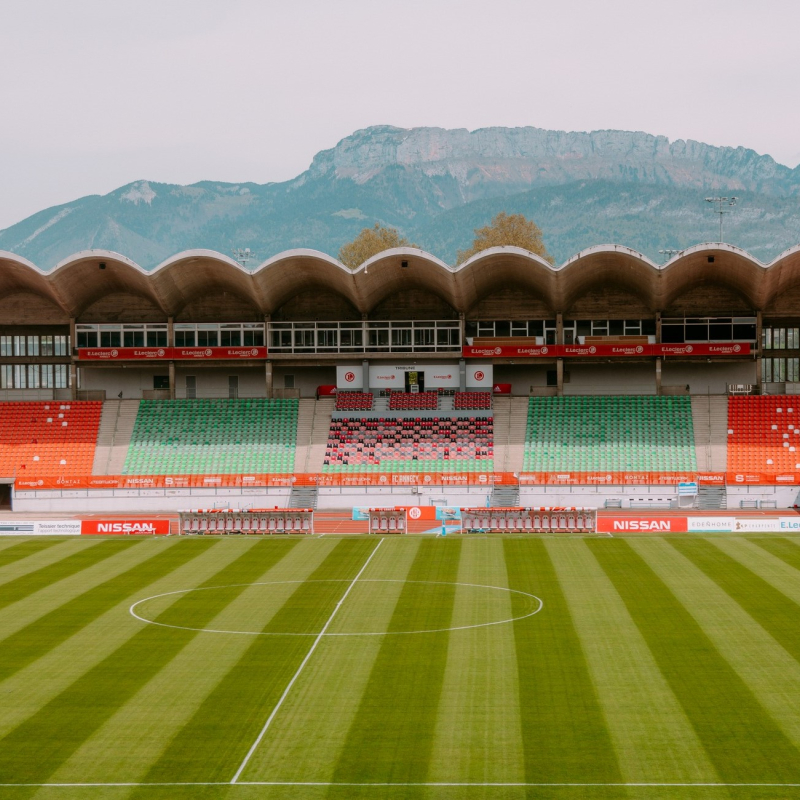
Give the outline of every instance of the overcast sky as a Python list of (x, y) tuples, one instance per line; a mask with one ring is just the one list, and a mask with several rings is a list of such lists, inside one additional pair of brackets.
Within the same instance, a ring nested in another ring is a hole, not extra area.
[(103, 194), (136, 179), (180, 183), (204, 180), (269, 182), (289, 179), (307, 168), (314, 154), (359, 128), (377, 124), (448, 127), (533, 126), (565, 130), (624, 129), (752, 148), (792, 167), (800, 161), (800, 77), (798, 50), (799, 0), (603, 0), (424, 0), (333, 0), (280, 2), (231, 0), (0, 0), (0, 230), (41, 209), (89, 194)]

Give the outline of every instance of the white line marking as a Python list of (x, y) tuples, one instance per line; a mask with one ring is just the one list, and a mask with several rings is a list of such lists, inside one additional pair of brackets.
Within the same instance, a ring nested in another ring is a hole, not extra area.
[(507, 619), (441, 629), (431, 629), (412, 631), (357, 632), (325, 633), (324, 628), (321, 634), (312, 633), (248, 631), (240, 631), (219, 629), (197, 628), (164, 623), (143, 617), (135, 611), (138, 606), (149, 601), (178, 594), (184, 594), (196, 591), (205, 591), (246, 586), (260, 586), (322, 582), (348, 582), (344, 580), (322, 580), (298, 580), (248, 583), (209, 587), (200, 587), (163, 593), (137, 601), (130, 606), (129, 613), (139, 621), (162, 627), (199, 632), (219, 634), (258, 636), (297, 636), (314, 637), (320, 635), (331, 637), (409, 635), (446, 632), (471, 629), (511, 623), (525, 619), (538, 613), (544, 608), (542, 599), (530, 593), (506, 587), (456, 582), (432, 581), (411, 581), (387, 579), (365, 579), (360, 583), (420, 583), (438, 585), (449, 585), (501, 591), (521, 595), (534, 600), (539, 604), (534, 610), (520, 616)]
[(284, 691), (238, 769), (229, 783), (236, 784), (239, 778), (267, 731), (293, 686), (322, 639), (327, 629), (333, 621), (338, 611), (354, 586), (384, 541), (382, 538), (369, 556), (338, 602), (324, 626), (315, 639), (311, 647)]

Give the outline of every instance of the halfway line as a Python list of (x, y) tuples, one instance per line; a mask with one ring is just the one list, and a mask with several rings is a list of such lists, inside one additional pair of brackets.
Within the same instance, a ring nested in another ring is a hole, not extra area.
[(244, 759), (230, 782), (235, 785), (263, 738), (294, 684), (312, 655), (351, 590), (363, 573), (384, 540), (380, 539), (377, 545), (367, 559), (358, 573), (349, 585), (320, 632), (315, 639), (311, 647), (294, 675), (291, 679)]

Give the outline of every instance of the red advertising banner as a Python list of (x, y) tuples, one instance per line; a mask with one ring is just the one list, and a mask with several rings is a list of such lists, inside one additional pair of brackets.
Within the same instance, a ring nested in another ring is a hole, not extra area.
[(572, 345), (510, 346), (482, 347), (468, 346), (462, 347), (462, 357), (469, 358), (501, 357), (506, 358), (545, 358), (640, 357), (741, 356), (751, 354), (751, 344), (746, 342), (730, 342), (732, 343), (668, 344), (612, 344)]
[(688, 532), (688, 519), (684, 516), (653, 516), (633, 514), (626, 516), (615, 516), (598, 514), (596, 521), (596, 531), (608, 533), (627, 532)]
[(81, 521), (81, 535), (168, 535), (170, 531), (170, 519), (118, 519), (106, 520), (90, 519)]
[(515, 358), (531, 358), (538, 357), (553, 358), (557, 357), (557, 345), (541, 345), (529, 346), (462, 346), (462, 356), (466, 358), (506, 357)]
[(512, 384), (508, 383), (495, 383), (493, 387), (493, 393), (496, 395), (511, 395), (512, 388)]
[(187, 348), (183, 347), (145, 348), (79, 348), (78, 353), (79, 360), (98, 361), (147, 360), (216, 360), (267, 359), (267, 348), (263, 346), (252, 347), (209, 347)]

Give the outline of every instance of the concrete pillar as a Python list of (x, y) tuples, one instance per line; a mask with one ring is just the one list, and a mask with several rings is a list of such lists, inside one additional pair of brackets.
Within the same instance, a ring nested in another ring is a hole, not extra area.
[(655, 373), (656, 389), (656, 393), (659, 397), (662, 393), (662, 360), (660, 357), (655, 359)]
[(170, 316), (167, 321), (167, 347), (175, 347), (174, 324), (174, 317)]
[(756, 358), (755, 364), (756, 366), (756, 384), (757, 388), (756, 393), (759, 394), (763, 394), (762, 367), (762, 356), (759, 354)]
[(273, 362), (268, 359), (265, 363), (265, 379), (266, 397), (270, 399), (273, 395)]
[[(369, 361), (365, 359), (362, 363), (363, 379), (363, 391), (366, 392), (370, 391), (371, 388), (369, 384)], [(366, 340), (366, 329), (365, 331), (365, 342)]]
[(169, 391), (170, 399), (172, 400), (176, 399), (176, 367), (174, 361), (170, 361), (168, 366), (169, 368)]
[(564, 345), (563, 322), (563, 316), (561, 313), (557, 313), (556, 318), (556, 345)]
[(465, 317), (463, 313), (459, 313), (459, 341), (462, 348), (466, 345), (465, 332)]
[(762, 337), (763, 323), (761, 310), (756, 312), (756, 341), (755, 345), (756, 361), (756, 374), (757, 394), (763, 394), (763, 382), (762, 359), (763, 355), (762, 346)]
[(70, 363), (70, 376), (69, 383), (70, 387), (71, 399), (77, 400), (78, 378), (76, 356), (77, 345), (76, 328), (76, 322), (75, 318), (70, 318), (69, 323), (69, 351), (71, 360)]
[(559, 396), (563, 396), (564, 371), (564, 361), (561, 357), (556, 360), (557, 394)]
[(656, 313), (656, 343), (658, 344), (662, 343), (662, 316), (660, 311)]
[(463, 359), (459, 359), (459, 383), (460, 391), (462, 392), (466, 391), (466, 361)]
[(73, 360), (70, 364), (70, 391), (72, 400), (77, 400), (78, 380), (78, 368), (76, 362)]

